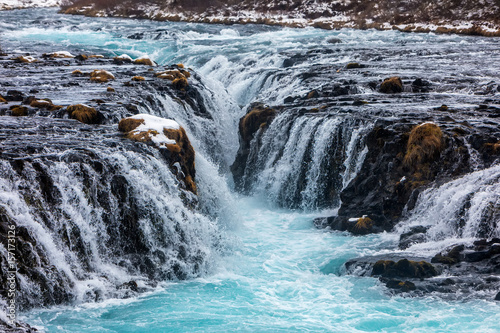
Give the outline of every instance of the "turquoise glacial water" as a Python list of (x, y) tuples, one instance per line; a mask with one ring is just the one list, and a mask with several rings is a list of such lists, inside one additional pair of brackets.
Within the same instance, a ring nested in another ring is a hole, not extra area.
[[(375, 278), (342, 275), (342, 265), (350, 258), (377, 253), (396, 246), (399, 235), (385, 234), (354, 237), (344, 233), (317, 230), (312, 221), (319, 214), (278, 209), (262, 198), (234, 196), (232, 203), (234, 214), (230, 221), (219, 221), (226, 226), (231, 248), (215, 260), (211, 274), (193, 280), (177, 282), (166, 282), (155, 289), (134, 298), (105, 300), (101, 302), (33, 310), (20, 317), (44, 332), (396, 332), (500, 332), (500, 308), (496, 302), (483, 300), (447, 300), (434, 295), (418, 298), (389, 295), (385, 287)], [(498, 39), (387, 32), (345, 30), (332, 32), (314, 29), (289, 29), (254, 26), (227, 26), (76, 17), (56, 15), (53, 9), (32, 11), (16, 11), (0, 14), (3, 46), (7, 51), (25, 50), (29, 47), (42, 52), (64, 50), (112, 55), (126, 53), (134, 57), (148, 54), (161, 64), (184, 63), (202, 74), (213, 89), (226, 89), (235, 102), (243, 107), (258, 97), (263, 100), (278, 101), (291, 92), (310, 91), (292, 76), (278, 75), (284, 59), (295, 51), (312, 49), (326, 45), (329, 37), (340, 37), (345, 41), (336, 54), (316, 57), (314, 62), (341, 66), (349, 60), (379, 61), (362, 52), (375, 48), (383, 49), (390, 55), (392, 49), (408, 47), (415, 55), (422, 51), (424, 61), (418, 61), (403, 69), (408, 73), (434, 72), (433, 68), (442, 65), (429, 50), (441, 48), (460, 61), (447, 64), (449, 71), (467, 71), (468, 75), (483, 75), (498, 69), (469, 66), (477, 61), (473, 54), (461, 59), (453, 50), (481, 45), (486, 50), (497, 47)], [(386, 63), (382, 76), (408, 62), (408, 57), (396, 57)], [(273, 81), (265, 80), (272, 75), (282, 78)]]
[(353, 238), (343, 233), (330, 233), (314, 228), (311, 215), (265, 208), (264, 204), (254, 199), (245, 198), (237, 200), (239, 216), (238, 222), (232, 231), (238, 240), (231, 255), (220, 258), (216, 270), (212, 275), (190, 281), (167, 283), (155, 291), (133, 299), (115, 300), (44, 310), (36, 310), (26, 314), (27, 322), (51, 332), (300, 332), (499, 332), (500, 314), (497, 303), (479, 300), (464, 302), (443, 300), (436, 296), (421, 298), (392, 297), (387, 295), (383, 286), (374, 278), (339, 275), (343, 262), (355, 256), (372, 253), (395, 241), (395, 236), (386, 234)]

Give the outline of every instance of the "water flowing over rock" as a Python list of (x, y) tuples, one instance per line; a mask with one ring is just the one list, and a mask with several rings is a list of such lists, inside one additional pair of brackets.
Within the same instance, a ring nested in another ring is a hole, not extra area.
[[(155, 286), (158, 282), (171, 279), (184, 279), (205, 274), (216, 256), (221, 232), (211, 219), (201, 213), (195, 181), (195, 154), (185, 129), (179, 126), (163, 128), (166, 145), (156, 147), (157, 136), (137, 142), (123, 138), (117, 127), (118, 119), (143, 110), (160, 115), (170, 112), (169, 108), (178, 103), (192, 119), (185, 123), (186, 128), (196, 133), (196, 112), (207, 124), (214, 122), (199, 90), (206, 88), (193, 76), (189, 89), (179, 91), (146, 70), (114, 65), (108, 59), (88, 57), (85, 61), (87, 65), (97, 61), (108, 69), (113, 69), (115, 81), (126, 82), (129, 70), (146, 76), (151, 83), (128, 87), (115, 85), (118, 91), (111, 97), (104, 88), (94, 88), (94, 83), (71, 74), (80, 60), (55, 60), (51, 58), (40, 64), (37, 70), (63, 72), (59, 87), (71, 84), (93, 90), (93, 100), (85, 100), (89, 96), (66, 89), (66, 95), (57, 95), (58, 101), (64, 102), (68, 99), (82, 103), (55, 108), (50, 99), (42, 100), (28, 95), (30, 87), (17, 84), (17, 90), (4, 93), (6, 105), (1, 108), (0, 195), (1, 238), (7, 240), (8, 226), (15, 226), (17, 245), (14, 255), (17, 261), (16, 283), (23, 292), (17, 297), (17, 307), (22, 309), (74, 302), (98, 301), (111, 297), (127, 297)], [(203, 127), (204, 143), (221, 144), (215, 137), (220, 124)], [(8, 248), (1, 246), (1, 281), (7, 281)], [(21, 82), (24, 75), (30, 75), (31, 68), (20, 65), (7, 72)], [(25, 117), (14, 118), (15, 110), (8, 106), (13, 103), (21, 103), (26, 111)], [(36, 94), (53, 98), (56, 85)], [(126, 129), (127, 136), (133, 139), (136, 128), (139, 124)], [(223, 154), (213, 154), (212, 159), (224, 160)], [(131, 100), (139, 90), (144, 98)], [(53, 61), (61, 61), (73, 67), (66, 68)], [(161, 119), (145, 114), (142, 119)], [(7, 299), (5, 287), (1, 295)]]

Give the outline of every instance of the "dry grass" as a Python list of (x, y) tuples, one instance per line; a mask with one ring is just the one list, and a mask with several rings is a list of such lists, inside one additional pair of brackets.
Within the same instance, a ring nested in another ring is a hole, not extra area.
[(409, 140), (408, 139), (407, 150), (403, 162), (405, 167), (409, 168), (418, 169), (425, 163), (434, 161), (438, 157), (443, 148), (443, 141), (442, 143), (443, 133), (437, 124), (429, 123), (416, 126), (410, 133)]
[(31, 107), (46, 109), (50, 111), (55, 111), (60, 109), (63, 107), (60, 105), (54, 105), (50, 99), (44, 99), (40, 100), (34, 99), (30, 104)]
[(90, 124), (92, 124), (97, 123), (98, 117), (98, 113), (94, 108), (86, 106), (81, 104), (76, 104), (78, 105), (71, 105), (67, 107), (67, 110), (71, 118), (75, 119), (83, 123)]

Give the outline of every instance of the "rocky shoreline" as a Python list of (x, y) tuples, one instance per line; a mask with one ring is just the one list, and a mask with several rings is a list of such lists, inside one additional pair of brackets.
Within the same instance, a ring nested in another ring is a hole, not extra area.
[(153, 1), (134, 2), (128, 1), (117, 1), (106, 3), (99, 1), (79, 0), (63, 7), (61, 13), (101, 17), (114, 17), (147, 19), (160, 21), (189, 22), (221, 24), (265, 24), (298, 28), (313, 27), (324, 29), (339, 29), (343, 28), (362, 29), (393, 30), (413, 32), (491, 36), (500, 37), (500, 7), (497, 2), (491, 1), (481, 4), (471, 0), (458, 2), (448, 1), (441, 3), (429, 3), (421, 0), (414, 2), (399, 1), (395, 3), (391, 1), (380, 1), (375, 4), (370, 1), (351, 2), (339, 1), (279, 1), (263, 2), (255, 1), (229, 2), (224, 4), (208, 2), (164, 3)]

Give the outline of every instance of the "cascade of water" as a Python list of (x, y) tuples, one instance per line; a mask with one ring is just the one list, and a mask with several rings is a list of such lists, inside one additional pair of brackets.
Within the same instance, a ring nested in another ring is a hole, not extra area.
[(500, 165), (496, 165), (489, 168), (474, 172), (435, 188), (430, 188), (420, 194), (415, 208), (409, 213), (407, 218), (397, 226), (396, 231), (400, 233), (407, 231), (412, 227), (423, 225), (429, 228), (426, 234), (429, 242), (446, 240), (451, 241), (462, 238), (466, 239), (486, 237), (500, 237), (500, 226), (499, 222), (500, 214), (500, 195), (498, 191), (500, 184)]
[(267, 196), (272, 202), (289, 207), (299, 207), (303, 209), (317, 209), (338, 206), (339, 202), (339, 192), (348, 181), (355, 177), (356, 173), (366, 154), (363, 135), (369, 127), (354, 118), (330, 117), (317, 117), (312, 114), (300, 116), (289, 113), (282, 113), (276, 118), (262, 135), (256, 135), (251, 144), (251, 148), (242, 182), (244, 188), (249, 189)]
[[(79, 302), (116, 296), (125, 293), (115, 288), (133, 279), (141, 286), (141, 280), (183, 279), (207, 273), (217, 256), (217, 249), (224, 247), (224, 234), (215, 221), (196, 211), (196, 199), (191, 193), (181, 190), (175, 176), (156, 148), (111, 137), (101, 138), (97, 132), (82, 138), (75, 136), (70, 124), (58, 123), (58, 127), (70, 125), (62, 134), (50, 133), (53, 139), (49, 145), (43, 139), (44, 134), (25, 137), (24, 143), (37, 153), (25, 156), (23, 152), (14, 153), (20, 155), (10, 161), (0, 160), (0, 213), (4, 220), (14, 221), (24, 241), (23, 246), (29, 246), (23, 267), (30, 267), (31, 272), (20, 271), (18, 275), (23, 292), (19, 300), (21, 306), (56, 304), (64, 300), (75, 300)], [(217, 177), (216, 170), (205, 168), (205, 174), (214, 172), (215, 175), (200, 177), (201, 183)], [(16, 142), (10, 141), (6, 146), (14, 152), (18, 151)], [(210, 196), (214, 194), (201, 185), (202, 193)], [(7, 255), (4, 245), (0, 245), (2, 255)]]

